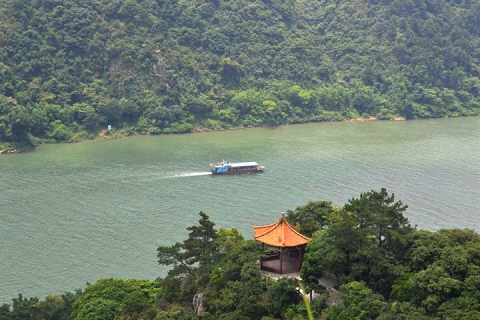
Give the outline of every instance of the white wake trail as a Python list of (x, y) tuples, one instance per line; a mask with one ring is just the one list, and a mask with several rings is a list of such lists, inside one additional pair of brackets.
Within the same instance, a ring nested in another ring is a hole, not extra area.
[(195, 172), (191, 173), (186, 173), (176, 174), (172, 176), (174, 177), (186, 177), (201, 176), (210, 175), (213, 173), (211, 172)]

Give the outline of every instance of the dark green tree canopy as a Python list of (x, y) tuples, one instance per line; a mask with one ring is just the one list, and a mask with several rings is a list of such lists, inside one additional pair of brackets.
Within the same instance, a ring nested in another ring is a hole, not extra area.
[(327, 272), (335, 275), (342, 283), (354, 280), (362, 280), (368, 283), (375, 291), (388, 296), (390, 288), (395, 278), (395, 274), (403, 269), (402, 261), (408, 248), (408, 243), (409, 236), (414, 230), (410, 225), (407, 218), (403, 214), (407, 207), (400, 201), (395, 202), (393, 194), (389, 195), (385, 188), (378, 191), (372, 191), (360, 194), (360, 198), (352, 198), (344, 206), (340, 221), (332, 224), (325, 230), (315, 236), (308, 245), (304, 264), (300, 274), (311, 283)]
[(313, 233), (317, 231), (325, 228), (331, 220), (333, 215), (335, 212), (331, 202), (327, 201), (319, 201), (315, 202), (311, 201), (306, 204), (306, 205), (298, 207), (293, 211), (288, 209), (287, 214), (287, 219), (291, 225), (296, 226), (299, 232), (308, 237), (312, 237)]
[(200, 263), (205, 266), (213, 263), (216, 251), (215, 248), (215, 243), (216, 231), (214, 228), (214, 224), (204, 212), (200, 211), (199, 216), (200, 214), (199, 226), (192, 226), (187, 228), (190, 232), (188, 238), (181, 243), (177, 243), (171, 246), (158, 246), (157, 253), (159, 264), (166, 265), (173, 265), (174, 269), (170, 272), (178, 274), (187, 273), (191, 274), (198, 265)]

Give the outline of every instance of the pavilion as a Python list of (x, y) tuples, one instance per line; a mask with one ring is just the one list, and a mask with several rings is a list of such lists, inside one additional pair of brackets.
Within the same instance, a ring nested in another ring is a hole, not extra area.
[(268, 256), (260, 260), (260, 269), (269, 271), (280, 274), (297, 272), (300, 270), (303, 257), (304, 246), (309, 242), (310, 238), (304, 236), (297, 231), (285, 220), (285, 213), (282, 213), (282, 217), (278, 221), (273, 224), (262, 226), (252, 226), (255, 233), (254, 239), (262, 243), (263, 250)]

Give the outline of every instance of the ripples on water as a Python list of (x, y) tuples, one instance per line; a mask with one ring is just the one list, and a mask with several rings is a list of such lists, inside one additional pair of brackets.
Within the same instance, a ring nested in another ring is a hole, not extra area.
[[(312, 200), (329, 200), (341, 206), (349, 199), (369, 190), (384, 187), (409, 206), (407, 217), (421, 229), (436, 230), (443, 227), (480, 228), (480, 182), (480, 117), (431, 121), (310, 124), (269, 129), (258, 129), (171, 136), (139, 136), (119, 140), (59, 145), (46, 145), (31, 153), (0, 157), (0, 242), (2, 246), (0, 253), (0, 303), (9, 301), (19, 293), (44, 298), (47, 294), (73, 290), (102, 277), (127, 277), (151, 279), (165, 275), (166, 269), (157, 265), (156, 246), (171, 245), (188, 237), (186, 227), (196, 224), (201, 210), (207, 213), (218, 227), (237, 228), (247, 238), (252, 236), (251, 226), (272, 223), (280, 217), (282, 211), (293, 209)], [(266, 173), (239, 175), (211, 175), (208, 162), (224, 160), (235, 161), (256, 161), (266, 166)]]

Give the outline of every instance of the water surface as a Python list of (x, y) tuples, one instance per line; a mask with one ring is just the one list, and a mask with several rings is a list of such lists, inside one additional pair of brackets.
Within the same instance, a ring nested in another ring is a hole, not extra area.
[[(187, 237), (186, 227), (196, 224), (201, 210), (209, 215), (217, 227), (236, 228), (247, 237), (252, 237), (251, 225), (271, 224), (281, 216), (281, 212), (305, 204), (311, 200), (329, 200), (338, 205), (367, 191), (384, 187), (409, 206), (407, 217), (420, 229), (461, 228), (480, 229), (480, 117), (468, 118), (394, 122), (338, 123), (319, 123), (287, 126), (271, 129), (255, 129), (182, 135), (136, 136), (123, 139), (73, 144), (42, 145), (31, 153), (0, 156), (0, 303), (9, 302), (20, 292), (26, 297), (37, 296), (42, 299), (48, 294), (75, 290), (104, 277), (153, 279), (166, 274), (166, 268), (157, 265), (156, 246), (170, 245)], [(256, 161), (266, 166), (266, 173), (215, 177), (208, 172), (209, 162), (223, 161)]]

